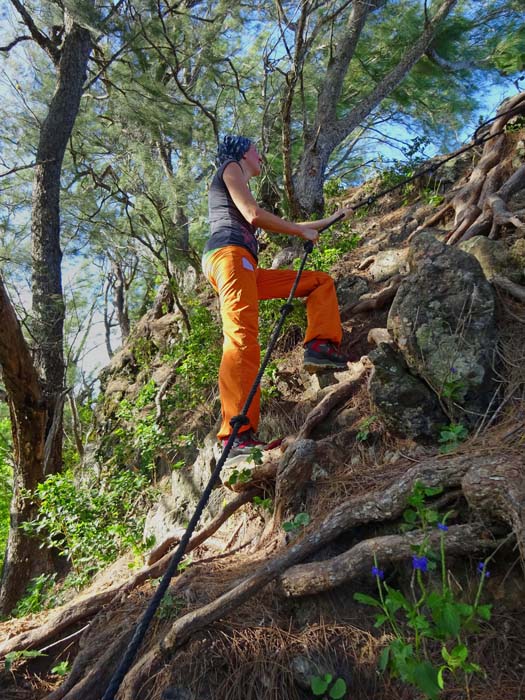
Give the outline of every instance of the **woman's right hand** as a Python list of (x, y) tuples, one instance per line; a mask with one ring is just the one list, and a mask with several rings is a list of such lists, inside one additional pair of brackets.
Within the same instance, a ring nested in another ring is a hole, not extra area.
[(315, 229), (305, 226), (301, 226), (301, 236), (306, 240), (316, 243), (319, 237), (319, 232)]

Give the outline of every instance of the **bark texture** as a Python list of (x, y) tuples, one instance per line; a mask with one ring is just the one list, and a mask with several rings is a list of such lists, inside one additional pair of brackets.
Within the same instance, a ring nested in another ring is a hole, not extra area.
[(66, 11), (65, 16), (65, 37), (56, 61), (57, 75), (56, 88), (40, 132), (33, 185), (32, 206), (32, 294), (34, 318), (32, 331), (35, 343), (35, 361), (43, 380), (44, 393), (48, 406), (47, 432), (54, 431), (49, 451), (48, 473), (53, 473), (61, 469), (62, 438), (62, 411), (63, 403), (60, 398), (63, 392), (65, 371), (63, 347), (64, 304), (61, 271), (62, 253), (60, 243), (60, 190), (62, 165), (65, 151), (78, 112), (92, 44), (89, 32), (75, 23)]
[(23, 495), (27, 491), (33, 491), (44, 476), (45, 425), (47, 418), (47, 411), (38, 375), (34, 366), (31, 355), (3, 282), (0, 277), (0, 325), (2, 329), (0, 336), (0, 363), (8, 396), (12, 428), (15, 467), (14, 484), (10, 516), (10, 529), (0, 591), (0, 610), (3, 615), (9, 613), (25, 589), (31, 578), (47, 568), (48, 562), (47, 550), (40, 549), (38, 541), (24, 533), (20, 528), (21, 524), (35, 517), (37, 510), (34, 500)]

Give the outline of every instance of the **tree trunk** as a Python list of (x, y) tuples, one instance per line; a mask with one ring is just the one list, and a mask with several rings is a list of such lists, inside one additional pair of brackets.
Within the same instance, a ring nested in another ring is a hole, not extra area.
[(123, 267), (119, 261), (112, 261), (114, 303), (117, 314), (117, 318), (121, 335), (123, 345), (130, 333), (130, 324), (127, 299), (127, 286), (125, 273)]
[(38, 542), (20, 529), (21, 524), (35, 517), (37, 509), (34, 499), (25, 497), (25, 491), (33, 492), (38, 484), (44, 479), (44, 453), (47, 412), (39, 378), (13, 308), (1, 279), (0, 280), (0, 322), (2, 329), (0, 336), (0, 363), (9, 400), (12, 429), (15, 470), (10, 519), (10, 529), (0, 591), (0, 614), (8, 614), (25, 590), (31, 578), (46, 569), (49, 563), (47, 550), (40, 549)]
[(65, 36), (57, 66), (57, 81), (56, 88), (40, 132), (33, 186), (32, 207), (32, 261), (33, 333), (35, 344), (35, 362), (43, 380), (44, 394), (48, 409), (46, 433), (53, 429), (55, 436), (49, 450), (49, 463), (44, 467), (48, 474), (61, 470), (62, 456), (62, 411), (63, 403), (60, 399), (64, 389), (65, 367), (63, 349), (63, 329), (65, 312), (61, 276), (61, 261), (59, 204), (61, 171), (65, 150), (78, 113), (91, 45), (91, 39), (88, 31), (73, 22), (66, 11), (65, 20)]
[(458, 0), (443, 0), (435, 14), (426, 24), (418, 40), (408, 50), (399, 62), (349, 114), (342, 118), (337, 117), (338, 101), (343, 89), (343, 83), (368, 12), (376, 7), (376, 3), (371, 4), (361, 0), (355, 2), (347, 30), (338, 46), (334, 48), (334, 54), (328, 65), (323, 83), (323, 88), (319, 96), (315, 121), (307, 136), (302, 156), (293, 183), (294, 216), (302, 218), (315, 213), (321, 215), (324, 207), (323, 187), (327, 165), (332, 153), (361, 123), (402, 81), (417, 62), (425, 53), (430, 45), (440, 24), (452, 10)]
[(35, 518), (38, 504), (26, 492), (33, 492), (48, 474), (60, 471), (62, 464), (62, 418), (65, 370), (63, 348), (64, 303), (61, 280), (61, 262), (59, 204), (61, 171), (64, 154), (79, 108), (91, 45), (90, 32), (74, 23), (66, 11), (64, 40), (60, 51), (52, 51), (51, 55), (57, 67), (57, 85), (40, 132), (33, 186), (32, 207), (32, 271), (34, 362), (2, 282), (0, 289), (0, 317), (2, 324), (0, 343), (0, 361), (9, 398), (14, 448), (14, 485), (10, 519), (10, 530), (0, 592), (0, 611), (7, 614), (23, 594), (32, 577), (52, 569), (51, 552), (39, 547), (39, 542), (25, 533), (19, 525)]

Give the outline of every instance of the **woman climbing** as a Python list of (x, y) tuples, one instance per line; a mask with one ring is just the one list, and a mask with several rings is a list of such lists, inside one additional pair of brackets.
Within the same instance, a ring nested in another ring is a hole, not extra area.
[[(240, 414), (258, 371), (260, 360), (258, 337), (258, 303), (260, 299), (287, 298), (297, 274), (292, 270), (266, 270), (257, 267), (258, 245), (256, 234), (258, 227), (273, 233), (293, 235), (315, 243), (319, 236), (318, 230), (330, 224), (342, 215), (342, 221), (352, 213), (351, 208), (339, 210), (329, 218), (301, 223), (287, 221), (259, 206), (248, 188), (249, 179), (260, 175), (261, 159), (252, 140), (241, 136), (226, 136), (218, 151), (218, 169), (209, 188), (209, 216), (211, 235), (204, 248), (203, 272), (219, 296), (224, 337), (223, 354), (219, 372), (219, 387), (223, 422), (217, 436), (224, 446), (232, 432), (231, 419)], [(295, 296), (306, 297), (307, 324), (303, 365), (310, 372), (347, 369), (347, 362), (337, 349), (342, 337), (338, 304), (333, 279), (324, 272), (303, 271)], [(247, 414), (248, 424), (241, 426), (230, 452), (230, 457), (250, 452), (253, 447), (265, 448), (256, 436), (259, 420), (260, 393), (258, 389)]]

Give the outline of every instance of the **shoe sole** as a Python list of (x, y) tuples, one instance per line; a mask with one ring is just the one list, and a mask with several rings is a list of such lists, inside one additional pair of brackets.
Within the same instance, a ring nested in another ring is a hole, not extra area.
[(236, 465), (247, 461), (247, 458), (251, 455), (247, 454), (237, 454), (227, 458), (224, 463), (222, 467), (228, 467)]
[(338, 372), (348, 370), (348, 366), (347, 363), (339, 365), (336, 365), (332, 363), (326, 363), (321, 360), (318, 363), (314, 360), (310, 360), (303, 363), (303, 369), (307, 371), (308, 373), (313, 374), (321, 370)]

